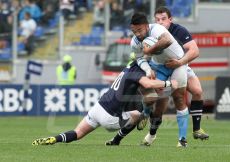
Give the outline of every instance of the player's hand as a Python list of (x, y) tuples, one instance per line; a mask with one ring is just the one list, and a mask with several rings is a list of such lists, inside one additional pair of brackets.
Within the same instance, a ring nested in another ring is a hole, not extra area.
[(165, 62), (165, 66), (169, 68), (174, 68), (172, 69), (177, 68), (182, 65), (180, 61), (181, 60), (174, 59), (170, 59)]
[(177, 89), (178, 87), (178, 82), (175, 80), (171, 80), (171, 85), (172, 89)]
[(155, 80), (153, 79), (157, 79), (156, 78), (155, 72), (151, 69), (150, 69), (146, 72), (146, 76), (149, 78)]

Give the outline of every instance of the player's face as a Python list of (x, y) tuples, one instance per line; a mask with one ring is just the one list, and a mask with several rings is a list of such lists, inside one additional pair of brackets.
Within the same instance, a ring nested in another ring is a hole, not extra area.
[(149, 24), (141, 24), (139, 25), (131, 25), (131, 29), (135, 36), (141, 41), (142, 41), (146, 38), (148, 30), (149, 30), (148, 25)]
[(172, 22), (172, 16), (170, 19), (167, 14), (168, 13), (157, 13), (155, 16), (155, 22), (161, 25), (163, 25), (166, 29), (170, 29), (169, 28)]

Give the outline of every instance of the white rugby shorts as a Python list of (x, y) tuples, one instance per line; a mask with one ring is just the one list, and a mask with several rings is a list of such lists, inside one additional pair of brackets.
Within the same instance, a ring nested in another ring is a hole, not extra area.
[[(117, 117), (113, 116), (106, 112), (106, 110), (97, 102), (89, 111), (86, 117), (85, 118), (87, 123), (90, 125), (94, 128), (101, 126), (110, 131), (115, 130), (119, 130), (120, 128), (119, 121), (119, 117)], [(123, 112), (122, 114), (122, 118), (125, 120), (129, 119), (131, 117), (129, 112)]]
[(187, 78), (189, 79), (191, 77), (195, 77), (196, 75), (192, 68), (188, 66), (187, 69)]
[(187, 85), (187, 67), (189, 66), (185, 65), (183, 65), (175, 69), (174, 70), (171, 76), (171, 79), (177, 80), (178, 84), (178, 88), (186, 87)]

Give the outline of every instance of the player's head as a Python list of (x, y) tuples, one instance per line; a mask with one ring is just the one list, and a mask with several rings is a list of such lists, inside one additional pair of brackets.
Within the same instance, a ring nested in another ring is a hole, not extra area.
[(168, 29), (170, 26), (172, 22), (172, 16), (170, 10), (166, 7), (162, 6), (162, 7), (157, 8), (154, 14), (155, 22), (162, 25), (166, 28)]
[(134, 13), (134, 14), (131, 19), (130, 25), (131, 29), (134, 34), (138, 39), (139, 41), (143, 41), (147, 36), (149, 29), (149, 25), (148, 25), (149, 23), (145, 14), (141, 13)]

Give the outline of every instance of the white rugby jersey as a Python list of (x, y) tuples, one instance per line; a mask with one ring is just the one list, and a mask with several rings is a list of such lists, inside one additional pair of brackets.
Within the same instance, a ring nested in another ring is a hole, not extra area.
[[(149, 24), (149, 29), (148, 37), (153, 37), (153, 38), (158, 40), (161, 35), (166, 32), (167, 33), (169, 34), (171, 39), (173, 43), (168, 47), (162, 51), (162, 53), (157, 55), (155, 54), (152, 55), (152, 59), (156, 62), (162, 64), (164, 64), (166, 60), (171, 59), (179, 59), (183, 57), (184, 56), (184, 52), (182, 48), (179, 44), (175, 39), (164, 26), (155, 23), (153, 24)], [(136, 53), (137, 55), (137, 57), (139, 57), (143, 55), (142, 51), (143, 47), (142, 42), (139, 41), (135, 35), (134, 35), (130, 43), (132, 51)]]

